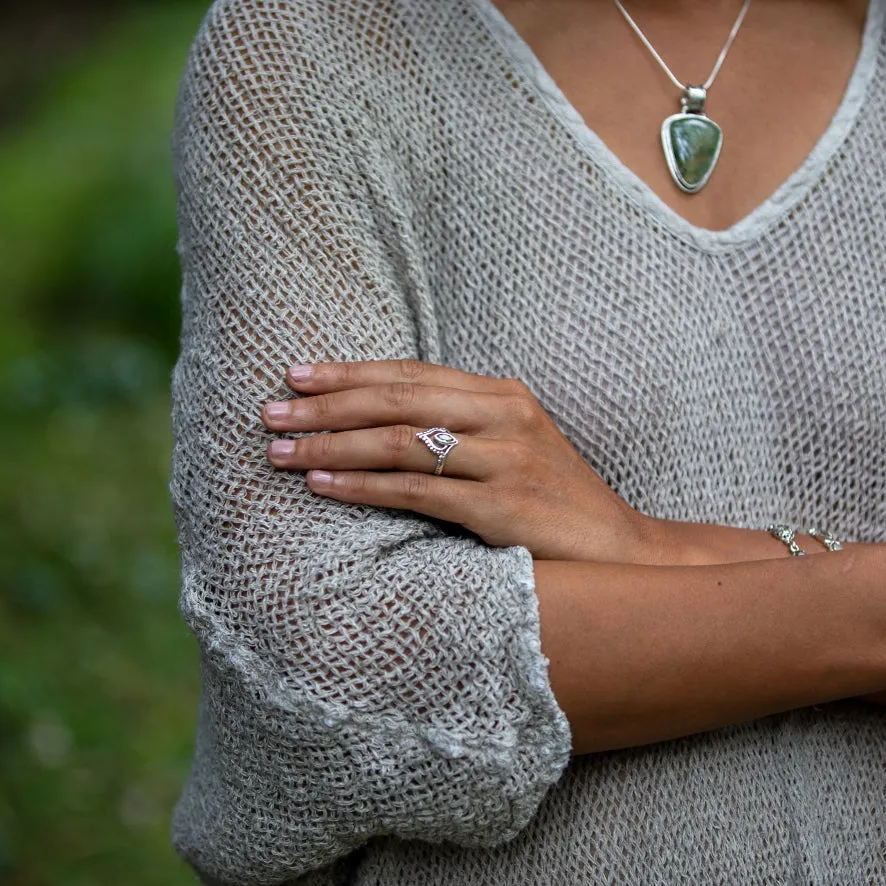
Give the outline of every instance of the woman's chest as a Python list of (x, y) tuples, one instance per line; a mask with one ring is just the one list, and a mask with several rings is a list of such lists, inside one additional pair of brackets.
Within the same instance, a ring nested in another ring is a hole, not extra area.
[[(560, 219), (515, 206), (488, 217), (482, 229), (454, 238), (466, 248), (447, 248), (433, 265), (432, 286), (443, 361), (472, 372), (522, 378), (585, 458), (635, 506), (681, 518), (760, 522), (755, 508), (771, 507), (770, 517), (800, 501), (822, 501), (834, 490), (864, 487), (878, 474), (886, 485), (886, 252), (875, 245), (886, 241), (886, 198), (876, 214), (839, 219), (826, 209), (811, 210), (797, 224), (780, 226), (745, 249), (714, 255), (692, 249), (644, 223), (601, 220), (577, 198), (563, 205)], [(724, 506), (737, 499), (747, 504), (743, 514), (724, 514)], [(882, 504), (864, 520), (886, 524)], [(828, 487), (803, 488), (812, 472)]]
[[(480, 32), (465, 31), (456, 58), (477, 58), (478, 76), (464, 70), (459, 91), (447, 90), (431, 115), (419, 116), (413, 140), (401, 147), (410, 207), (404, 222), (419, 287), (433, 317), (434, 358), (473, 372), (524, 379), (583, 456), (634, 505), (663, 515), (756, 524), (815, 502), (828, 504), (843, 491), (886, 482), (886, 250), (886, 157), (877, 148), (886, 138), (886, 94), (879, 67), (872, 76), (863, 105), (841, 123), (841, 139), (806, 166), (805, 175), (742, 225), (724, 233), (692, 227), (615, 168), (571, 120), (551, 111), (543, 80), (528, 86)], [(886, 533), (886, 504), (881, 490), (880, 505), (852, 518), (854, 525)], [(453, 61), (447, 55), (429, 78), (442, 96)]]

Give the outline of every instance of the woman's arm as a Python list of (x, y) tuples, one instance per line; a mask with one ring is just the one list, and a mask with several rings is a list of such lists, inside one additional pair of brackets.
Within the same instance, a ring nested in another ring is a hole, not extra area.
[(886, 545), (868, 545), (838, 554), (711, 567), (651, 567), (536, 561), (535, 572), (541, 622), (542, 648), (549, 657), (553, 690), (572, 727), (574, 753), (580, 754), (668, 739), (799, 707), (882, 690), (886, 687)]
[(372, 4), (353, 22), (335, 4), (231, 2), (215, 3), (196, 41), (182, 82), (175, 137), (183, 291), (182, 347), (173, 378), (175, 443), (172, 489), (182, 555), (181, 609), (201, 646), (202, 695), (194, 761), (173, 821), (174, 844), (208, 882), (240, 886), (285, 882), (335, 861), (377, 834), (487, 846), (515, 836), (569, 761), (569, 726), (551, 691), (540, 649), (531, 554), (517, 547), (495, 549), (419, 514), (336, 502), (314, 495), (301, 476), (274, 471), (264, 458), (271, 435), (260, 425), (258, 404), (286, 394), (279, 374), (288, 361), (432, 359), (441, 352), (433, 301), (407, 233), (398, 160), (381, 146), (376, 122), (364, 105), (365, 84), (354, 83), (367, 64), (350, 50), (375, 51)]
[[(272, 445), (268, 456), (277, 467), (308, 470), (308, 481), (319, 494), (350, 502), (418, 511), (468, 527), (489, 543), (527, 546), (536, 560), (536, 585), (548, 586), (544, 596), (554, 633), (548, 643), (566, 662), (560, 689), (569, 699), (576, 749), (581, 752), (658, 740), (884, 687), (885, 546), (849, 545), (847, 552), (827, 553), (820, 541), (802, 537), (812, 556), (798, 559), (766, 531), (655, 520), (630, 509), (587, 467), (527, 389), (517, 382), (467, 374), (446, 367), (389, 360), (305, 367), (287, 374), (292, 387), (310, 396), (265, 406), (265, 422), (275, 430), (327, 430), (333, 433)], [(450, 428), (470, 427), (447, 462), (446, 477), (428, 477), (429, 453), (413, 432), (437, 415)], [(326, 486), (319, 484), (318, 468), (330, 471)], [(812, 639), (816, 657), (803, 654)], [(712, 564), (745, 563), (741, 569)]]
[[(270, 462), (279, 469), (306, 471), (309, 487), (320, 495), (343, 501), (412, 510), (466, 527), (492, 546), (520, 545), (529, 549), (535, 559), (624, 563), (639, 565), (699, 566), (786, 558), (788, 547), (765, 530), (657, 519), (637, 512), (602, 481), (542, 407), (529, 386), (520, 380), (490, 377), (414, 360), (374, 360), (289, 367), (285, 381), (302, 397), (263, 404), (262, 417), (268, 429), (279, 432), (325, 433), (296, 440), (274, 440), (267, 451)], [(430, 424), (443, 424), (461, 439), (446, 462), (445, 478), (427, 478), (436, 458), (415, 435)], [(826, 548), (820, 541), (801, 533), (795, 538), (807, 554), (825, 554)], [(326, 484), (319, 483), (319, 471), (328, 475)]]
[[(525, 545), (536, 559), (535, 578), (547, 621), (547, 645), (561, 657), (554, 691), (573, 722), (573, 751), (582, 752), (670, 738), (788, 709), (882, 689), (886, 684), (886, 546), (852, 544), (844, 552), (828, 553), (818, 540), (801, 537), (811, 556), (796, 558), (766, 531), (656, 520), (629, 509), (583, 462), (525, 386), (513, 381), (472, 375), (446, 367), (397, 361), (317, 365), (287, 376), (292, 387), (308, 396), (265, 406), (265, 422), (277, 431), (328, 431), (332, 433), (272, 445), (268, 456), (277, 467), (308, 470), (308, 482), (318, 494), (349, 502), (413, 510), (463, 525), (491, 544)], [(450, 428), (471, 427), (454, 451), (444, 477), (429, 477), (430, 455), (413, 431), (436, 415)], [(318, 483), (319, 469), (329, 471), (328, 485)]]

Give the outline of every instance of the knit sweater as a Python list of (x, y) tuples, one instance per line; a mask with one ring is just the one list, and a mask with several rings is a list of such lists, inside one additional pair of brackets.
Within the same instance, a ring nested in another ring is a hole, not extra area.
[(886, 48), (883, 0), (873, 0), (859, 59), (844, 99), (827, 132), (795, 174), (768, 200), (730, 230), (714, 232), (689, 225), (622, 164), (587, 126), (502, 14), (487, 0), (223, 0), (212, 6), (193, 45), (180, 90), (175, 141), (183, 289), (182, 351), (174, 373), (173, 495), (182, 552), (182, 612), (201, 645), (202, 695), (192, 769), (174, 815), (174, 844), (207, 883), (411, 886), (535, 886), (539, 884), (886, 884), (886, 713), (854, 699), (800, 710), (651, 746), (572, 757), (569, 725), (553, 694), (540, 641), (532, 557), (525, 547), (492, 548), (462, 528), (409, 511), (342, 503), (311, 493), (301, 472), (277, 472), (267, 463), (259, 404), (288, 396), (283, 369), (290, 363), (412, 358), (525, 381), (574, 447), (631, 506), (656, 517), (760, 528), (775, 519), (802, 524), (816, 519), (848, 540), (886, 541)]

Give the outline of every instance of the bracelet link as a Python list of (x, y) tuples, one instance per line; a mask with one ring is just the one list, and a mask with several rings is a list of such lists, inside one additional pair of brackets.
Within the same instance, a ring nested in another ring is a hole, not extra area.
[(791, 556), (805, 556), (806, 552), (798, 545), (795, 539), (796, 535), (796, 530), (792, 526), (785, 524), (772, 524), (767, 527), (767, 531), (775, 538), (787, 546)]
[(829, 551), (834, 552), (844, 550), (840, 541), (828, 532), (813, 527), (806, 530), (807, 534), (818, 541)]

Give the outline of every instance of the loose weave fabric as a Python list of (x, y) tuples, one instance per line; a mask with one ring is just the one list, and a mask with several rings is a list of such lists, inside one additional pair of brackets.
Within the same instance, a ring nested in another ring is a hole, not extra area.
[(207, 883), (399, 886), (537, 886), (541, 884), (886, 884), (886, 714), (875, 706), (847, 700), (642, 748), (570, 758), (570, 728), (553, 695), (541, 647), (531, 554), (524, 547), (492, 548), (458, 527), (410, 512), (335, 502), (311, 493), (301, 472), (276, 472), (267, 464), (259, 404), (288, 396), (283, 371), (292, 362), (414, 358), (526, 382), (581, 454), (631, 505), (654, 516), (752, 527), (816, 519), (847, 539), (886, 541), (886, 60), (882, 0), (873, 0), (860, 59), (842, 106), (814, 154), (772, 198), (728, 232), (703, 231), (680, 219), (606, 151), (489, 0), (221, 0), (212, 7), (193, 45), (180, 92), (175, 141), (183, 286), (182, 350), (173, 378), (175, 447), (172, 489), (182, 548), (182, 611), (201, 644), (203, 686), (194, 761), (174, 818), (174, 843)]

